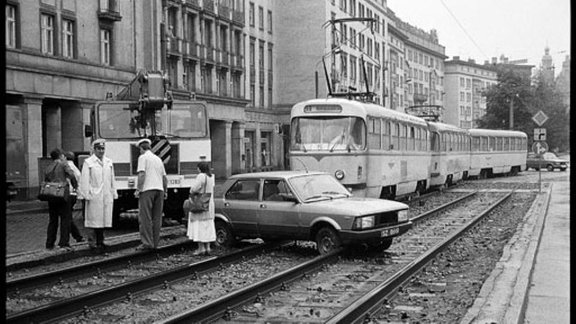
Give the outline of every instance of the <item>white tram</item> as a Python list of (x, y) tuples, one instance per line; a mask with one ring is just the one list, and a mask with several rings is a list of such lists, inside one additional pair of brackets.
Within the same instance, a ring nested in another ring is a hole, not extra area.
[(527, 145), (527, 136), (524, 132), (505, 130), (472, 129), (468, 130), (471, 140), (470, 165), (468, 175), (481, 178), (486, 178), (496, 174), (508, 174), (515, 175), (522, 170), (524, 170), (526, 165)]
[(452, 125), (434, 122), (428, 122), (431, 135), (431, 149), (432, 155), (430, 167), (430, 187), (448, 186), (461, 180), (466, 177), (470, 163), (470, 141), (467, 131)]
[(291, 112), (291, 136), (290, 159), (291, 168), (295, 170), (318, 170), (330, 172), (356, 195), (379, 198), (390, 198), (427, 190), (430, 183), (429, 167), (431, 160), (428, 125), (424, 119), (384, 108), (375, 104), (337, 98), (315, 99), (296, 104)]

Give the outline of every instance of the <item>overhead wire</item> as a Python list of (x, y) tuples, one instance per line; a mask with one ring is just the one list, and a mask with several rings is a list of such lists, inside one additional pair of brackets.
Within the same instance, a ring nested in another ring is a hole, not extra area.
[(476, 47), (484, 56), (485, 58), (489, 58), (488, 57), (476, 42), (466, 29), (460, 22), (453, 12), (450, 9), (444, 1), (445, 0), (440, 0), (441, 3), (456, 22), (465, 34)]

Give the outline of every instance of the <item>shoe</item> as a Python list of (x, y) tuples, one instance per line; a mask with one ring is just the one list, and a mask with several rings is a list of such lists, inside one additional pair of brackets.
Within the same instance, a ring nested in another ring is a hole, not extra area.
[(77, 241), (75, 242), (81, 243), (79, 242), (84, 242), (84, 238), (83, 237), (80, 237), (75, 239)]
[(139, 245), (136, 249), (138, 251), (149, 251), (154, 250), (154, 248), (147, 246), (143, 245)]
[(65, 245), (63, 246), (59, 246), (59, 249), (69, 251), (73, 251), (73, 248), (69, 245)]
[(197, 250), (193, 252), (192, 251), (192, 255), (196, 256), (201, 255), (203, 255), (207, 252), (202, 250)]

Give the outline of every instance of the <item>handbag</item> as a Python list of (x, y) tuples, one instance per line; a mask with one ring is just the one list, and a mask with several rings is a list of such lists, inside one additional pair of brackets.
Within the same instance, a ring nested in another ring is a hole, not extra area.
[(56, 164), (52, 170), (52, 171), (45, 176), (45, 181), (42, 181), (40, 185), (38, 199), (42, 201), (62, 202), (66, 202), (69, 200), (70, 190), (69, 184), (67, 182), (47, 181), (48, 177), (48, 174), (50, 174), (55, 170)]
[[(188, 210), (193, 213), (201, 213), (205, 212), (209, 210), (209, 205), (211, 197), (211, 193), (206, 193), (206, 183), (204, 183), (204, 188), (203, 193), (196, 193), (192, 194), (190, 198), (185, 201), (184, 206), (184, 210)], [(187, 207), (187, 201), (189, 201), (189, 205)]]

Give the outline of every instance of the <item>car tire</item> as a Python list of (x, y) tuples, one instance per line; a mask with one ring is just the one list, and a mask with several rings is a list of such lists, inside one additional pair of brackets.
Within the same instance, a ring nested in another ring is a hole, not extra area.
[(554, 167), (551, 165), (547, 165), (546, 169), (550, 172), (553, 172), (554, 171)]
[(559, 170), (564, 171), (568, 170), (566, 169), (568, 168), (562, 168)]
[(387, 239), (383, 239), (376, 247), (376, 249), (380, 252), (387, 250), (392, 245), (393, 241), (393, 239), (391, 238)]
[(235, 245), (237, 241), (229, 224), (220, 220), (215, 221), (216, 243), (217, 245), (226, 247), (230, 247)]
[(321, 228), (317, 233), (315, 238), (316, 238), (317, 249), (320, 254), (323, 255), (327, 254), (341, 247), (341, 241), (339, 236), (337, 232), (332, 228), (327, 226)]

